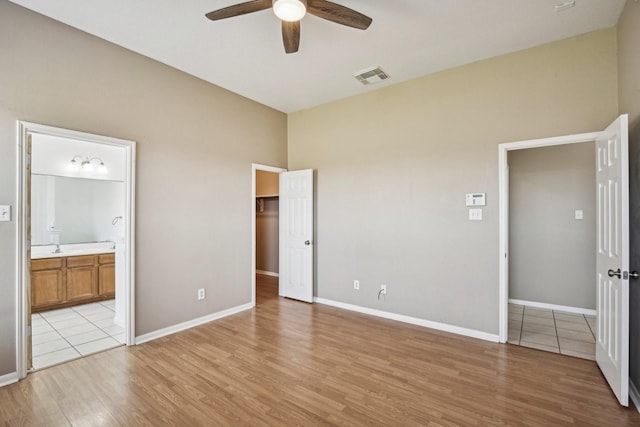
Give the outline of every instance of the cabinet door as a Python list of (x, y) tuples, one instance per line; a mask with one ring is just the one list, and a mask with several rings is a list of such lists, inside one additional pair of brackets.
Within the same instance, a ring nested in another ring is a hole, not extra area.
[(64, 302), (63, 288), (62, 283), (62, 269), (57, 269), (55, 270), (51, 270), (33, 271), (31, 275), (31, 286), (32, 308), (37, 308), (50, 305), (57, 304)]
[(82, 267), (67, 268), (66, 293), (66, 300), (70, 302), (94, 297), (97, 296), (97, 269), (93, 266), (86, 266)]
[(112, 297), (115, 296), (115, 264), (108, 264), (104, 265), (99, 265), (99, 295), (102, 296)]

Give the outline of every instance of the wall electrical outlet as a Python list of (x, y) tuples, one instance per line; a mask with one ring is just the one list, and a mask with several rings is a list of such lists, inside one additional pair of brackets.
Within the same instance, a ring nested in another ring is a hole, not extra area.
[(381, 294), (386, 295), (387, 293), (387, 285), (385, 284), (381, 284), (381, 289), (380, 287), (381, 293)]
[(355, 280), (354, 279), (353, 284), (355, 290), (359, 290), (360, 289), (360, 285), (359, 280)]
[(203, 288), (199, 288), (197, 292), (197, 296), (198, 300), (202, 300), (205, 299), (205, 289)]

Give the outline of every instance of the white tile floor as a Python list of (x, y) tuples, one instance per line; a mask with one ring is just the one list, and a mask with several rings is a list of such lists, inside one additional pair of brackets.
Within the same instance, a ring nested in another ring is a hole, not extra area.
[(32, 344), (33, 368), (37, 370), (80, 357), (125, 344), (124, 329), (113, 323), (115, 299), (101, 302), (81, 305), (68, 308), (32, 314)]
[(509, 304), (509, 317), (508, 342), (514, 344), (591, 360), (595, 360), (595, 316), (590, 316), (553, 310), (539, 309), (521, 305)]

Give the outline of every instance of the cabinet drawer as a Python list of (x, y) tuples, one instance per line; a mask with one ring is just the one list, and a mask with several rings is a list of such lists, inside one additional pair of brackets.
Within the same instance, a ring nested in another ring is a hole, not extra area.
[(102, 254), (98, 256), (99, 261), (98, 259), (99, 264), (111, 264), (115, 263), (115, 254)]
[(67, 266), (68, 268), (81, 266), (93, 266), (95, 262), (95, 257), (92, 255), (88, 255), (86, 256), (80, 256), (68, 257), (67, 260)]
[(56, 269), (62, 268), (63, 262), (63, 258), (44, 258), (42, 259), (33, 259), (31, 262), (31, 270), (34, 271)]

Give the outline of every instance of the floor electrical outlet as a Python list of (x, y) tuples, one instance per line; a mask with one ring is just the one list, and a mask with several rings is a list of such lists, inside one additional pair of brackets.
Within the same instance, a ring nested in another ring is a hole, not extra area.
[(360, 289), (360, 285), (359, 280), (354, 280), (353, 285), (355, 290), (359, 290)]
[(385, 284), (381, 284), (381, 286), (380, 290), (381, 294), (386, 295), (387, 293), (387, 285)]
[(205, 289), (203, 288), (199, 289), (197, 294), (198, 300), (202, 300), (205, 299)]

